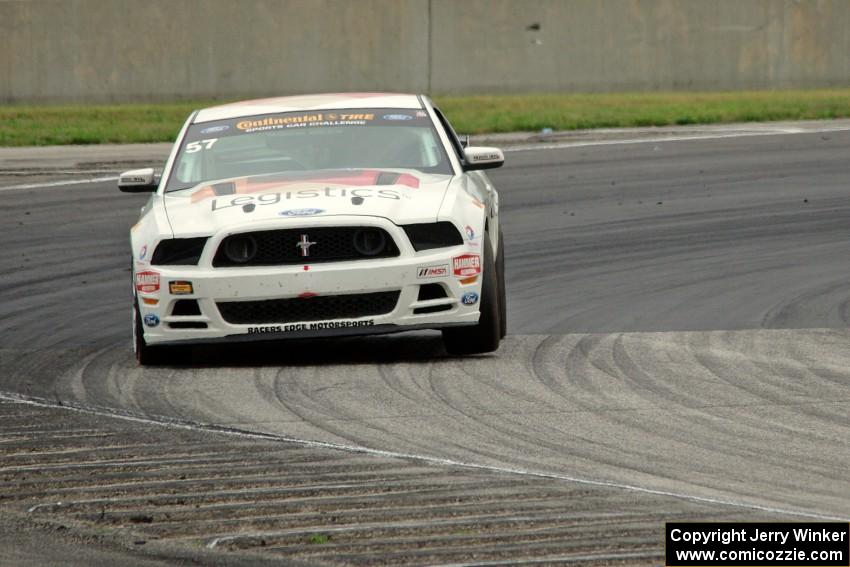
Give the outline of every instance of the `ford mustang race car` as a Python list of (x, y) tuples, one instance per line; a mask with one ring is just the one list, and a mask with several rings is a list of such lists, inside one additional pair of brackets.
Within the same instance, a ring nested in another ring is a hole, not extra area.
[(505, 157), (498, 148), (469, 147), (426, 96), (372, 93), (283, 97), (222, 105), (193, 112), (184, 125), (159, 178), (151, 168), (124, 172), (117, 183), (121, 191), (152, 193), (131, 233), (134, 349), (139, 364), (166, 363), (181, 344), (374, 334), (440, 328), (447, 351), (455, 355), (495, 351), (506, 330), (503, 247), (497, 193), (482, 170), (502, 166)]

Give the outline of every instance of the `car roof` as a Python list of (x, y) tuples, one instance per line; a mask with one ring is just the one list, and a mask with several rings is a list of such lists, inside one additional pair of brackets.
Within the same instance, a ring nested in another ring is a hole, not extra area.
[(347, 109), (388, 108), (421, 109), (422, 104), (418, 96), (413, 94), (381, 93), (328, 93), (324, 94), (301, 95), (241, 101), (202, 109), (195, 115), (194, 123), (199, 123), (250, 116), (296, 111)]

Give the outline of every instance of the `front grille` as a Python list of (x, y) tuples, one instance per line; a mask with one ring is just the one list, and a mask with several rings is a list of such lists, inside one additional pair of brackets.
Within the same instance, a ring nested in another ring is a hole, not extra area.
[[(213, 260), (213, 267), (282, 265), (291, 264), (302, 264), (395, 257), (399, 255), (399, 250), (392, 238), (385, 230), (375, 227), (318, 227), (310, 228), (261, 231), (236, 234), (226, 237), (220, 244)], [(302, 254), (305, 248), (307, 255)]]
[(177, 316), (200, 316), (201, 312), (197, 300), (184, 300), (186, 299), (176, 301), (172, 310), (172, 315)]
[(224, 320), (231, 324), (261, 324), (342, 319), (349, 319), (386, 314), (394, 310), (401, 291), (392, 291), (343, 295), (315, 296), (307, 298), (296, 298), (250, 301), (217, 302), (217, 306)]
[(177, 322), (171, 322), (168, 324), (170, 328), (177, 329), (204, 329), (208, 328), (207, 322), (179, 321)]
[(450, 304), (444, 304), (442, 305), (436, 305), (432, 306), (415, 308), (413, 312), (415, 316), (416, 315), (421, 314), (426, 314), (444, 311), (451, 310), (454, 306)]
[[(420, 284), (417, 301), (424, 301), (436, 299), (440, 299), (448, 297), (444, 288), (441, 284)], [(450, 310), (455, 306), (452, 304), (443, 304), (414, 308), (413, 315), (433, 313)]]
[(446, 298), (447, 296), (445, 290), (441, 284), (435, 284), (426, 284), (420, 285), (418, 295), (417, 301), (422, 301)]

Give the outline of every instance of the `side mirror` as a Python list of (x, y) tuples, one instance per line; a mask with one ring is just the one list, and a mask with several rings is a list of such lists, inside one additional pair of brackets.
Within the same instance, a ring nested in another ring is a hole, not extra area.
[(468, 148), (470, 139), (469, 135), (458, 135), (458, 138), (461, 145), (463, 149)]
[(120, 174), (118, 182), (118, 189), (123, 192), (134, 193), (151, 192), (156, 191), (159, 181), (155, 175), (153, 167), (128, 171)]
[(501, 167), (504, 163), (504, 156), (502, 150), (492, 147), (467, 147), (464, 151), (466, 159), (466, 163), (465, 170), (476, 170), (491, 169)]

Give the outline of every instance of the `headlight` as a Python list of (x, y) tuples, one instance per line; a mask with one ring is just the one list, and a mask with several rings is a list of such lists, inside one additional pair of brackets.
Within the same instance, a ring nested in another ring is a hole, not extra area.
[(446, 221), (441, 222), (405, 225), (402, 226), (415, 250), (420, 251), (439, 248), (455, 246), (463, 244), (463, 237), (454, 225), (450, 222)]
[(152, 265), (197, 265), (208, 237), (200, 237), (198, 238), (182, 238), (163, 240), (157, 246), (153, 254), (151, 261)]

